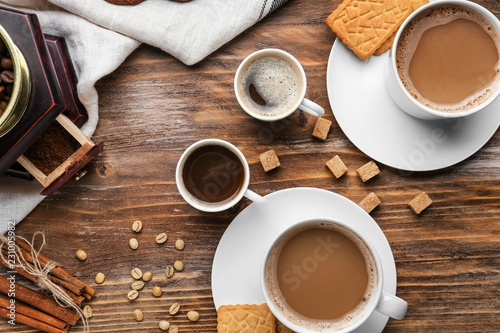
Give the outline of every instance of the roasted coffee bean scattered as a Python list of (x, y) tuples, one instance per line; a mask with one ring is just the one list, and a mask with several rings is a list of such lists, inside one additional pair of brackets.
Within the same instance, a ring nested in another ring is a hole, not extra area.
[(134, 221), (132, 225), (132, 230), (137, 233), (141, 231), (143, 225), (141, 221), (139, 220), (135, 221)]
[(137, 280), (141, 279), (143, 276), (143, 275), (142, 271), (138, 268), (134, 268), (131, 272), (132, 277)]
[(133, 313), (134, 319), (137, 321), (142, 321), (144, 318), (142, 311), (139, 309), (135, 309)]
[(13, 84), (14, 80), (14, 74), (12, 71), (8, 70), (5, 70), (1, 72), (0, 75), (1, 82), (7, 85), (8, 84)]
[(159, 328), (162, 330), (167, 331), (170, 327), (171, 326), (169, 322), (165, 320), (161, 320), (159, 323)]
[(166, 269), (165, 273), (167, 277), (167, 278), (171, 278), (174, 274), (175, 270), (174, 272), (174, 267), (169, 265), (169, 266), (166, 267)]
[(83, 261), (87, 259), (87, 253), (85, 251), (81, 250), (77, 250), (76, 252), (76, 256), (79, 260)]
[(144, 273), (142, 277), (143, 281), (146, 281), (147, 282), (151, 280), (153, 276), (153, 274), (149, 271), (148, 271)]
[(99, 273), (96, 274), (95, 278), (95, 282), (99, 284), (102, 284), (103, 283), (105, 279), (105, 275), (104, 274), (99, 272)]
[(173, 303), (169, 309), (169, 313), (170, 315), (174, 315), (177, 314), (180, 308), (180, 304), (176, 303), (174, 303), (174, 305)]
[(182, 271), (184, 268), (184, 263), (183, 265), (182, 261), (177, 260), (179, 261), (175, 261), (174, 266), (175, 270), (180, 271)]
[(6, 57), (1, 59), (1, 65), (2, 69), (7, 70), (12, 70), (13, 68), (13, 62), (10, 58), (6, 58)]
[(0, 104), (0, 116), (2, 113), (6, 109), (12, 93), (14, 80), (15, 78), (13, 70), (13, 64), (9, 53), (4, 43), (0, 39), (0, 67), (1, 65), (0, 74), (0, 98), (2, 101)]
[(128, 299), (131, 300), (135, 300), (139, 295), (138, 291), (136, 290), (131, 290), (127, 295)]
[(162, 295), (162, 291), (161, 287), (157, 286), (154, 286), (152, 290), (152, 294), (156, 297), (160, 297)]
[(175, 247), (179, 250), (183, 250), (185, 245), (183, 240), (181, 239), (177, 239), (175, 243)]
[(196, 311), (189, 311), (187, 314), (187, 316), (189, 320), (195, 322), (193, 321), (198, 321), (200, 317), (199, 313)]

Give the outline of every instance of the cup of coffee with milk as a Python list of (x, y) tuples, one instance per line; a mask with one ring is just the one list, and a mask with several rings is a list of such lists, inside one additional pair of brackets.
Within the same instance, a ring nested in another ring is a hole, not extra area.
[(278, 320), (295, 332), (304, 333), (324, 332), (333, 333), (345, 333), (354, 331), (362, 325), (375, 311), (396, 319), (403, 319), (407, 310), (407, 303), (402, 299), (383, 290), (384, 275), (380, 258), (375, 248), (364, 234), (345, 221), (322, 217), (313, 217), (292, 223), (281, 231), (269, 245), (263, 257), (261, 267), (261, 286), (267, 304)]
[(276, 121), (285, 118), (294, 112), (297, 108), (318, 117), (323, 116), (324, 110), (321, 106), (305, 98), (307, 84), (305, 72), (298, 60), (290, 54), (282, 50), (276, 49), (263, 49), (253, 53), (243, 60), (236, 72), (234, 83), (235, 94), (240, 105), (250, 116), (263, 121)]
[(457, 118), (471, 115), (483, 109), (496, 99), (500, 92), (500, 65), (499, 61), (500, 47), (500, 21), (488, 10), (470, 1), (458, 0), (439, 0), (430, 3), (416, 10), (404, 22), (396, 35), (385, 71), (385, 85), (391, 97), (398, 106), (410, 115), (423, 119)]

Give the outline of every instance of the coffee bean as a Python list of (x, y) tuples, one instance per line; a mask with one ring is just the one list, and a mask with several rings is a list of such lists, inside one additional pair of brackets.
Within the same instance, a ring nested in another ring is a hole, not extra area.
[(141, 221), (139, 220), (135, 221), (134, 221), (132, 225), (132, 230), (137, 233), (141, 231), (143, 225)]
[(182, 271), (184, 268), (184, 263), (183, 265), (182, 261), (177, 260), (179, 261), (175, 261), (174, 266), (175, 270), (180, 271)]
[(175, 243), (175, 247), (179, 250), (183, 250), (185, 245), (183, 240), (181, 239), (177, 239)]
[(8, 70), (5, 70), (0, 73), (0, 78), (3, 83), (7, 84), (11, 84), (15, 81), (14, 80), (15, 77), (13, 72)]
[(83, 309), (83, 311), (84, 317), (88, 319), (92, 317), (92, 308), (88, 305), (86, 305)]
[(170, 266), (167, 266), (165, 273), (167, 277), (167, 278), (171, 278), (174, 274), (175, 270), (174, 272), (174, 267), (169, 265)]
[(177, 314), (180, 308), (180, 304), (176, 303), (174, 303), (174, 305), (173, 303), (169, 309), (169, 313), (170, 315), (174, 315)]
[(169, 322), (165, 320), (161, 320), (159, 323), (159, 327), (160, 329), (165, 331), (169, 329), (171, 325), (170, 324)]
[(136, 238), (131, 238), (129, 241), (129, 245), (131, 249), (136, 250), (139, 246), (139, 244)]
[(132, 283), (131, 288), (134, 290), (141, 290), (144, 286), (144, 282), (142, 281), (136, 281)]
[(131, 290), (127, 295), (128, 299), (131, 300), (135, 300), (139, 295), (138, 291), (136, 290)]
[(134, 268), (131, 272), (132, 277), (137, 280), (141, 279), (143, 276), (143, 275), (142, 271), (138, 268)]
[(150, 271), (148, 271), (144, 273), (142, 278), (144, 282), (145, 281), (147, 282), (150, 281), (152, 279), (153, 275)]
[(87, 253), (85, 251), (81, 250), (77, 250), (76, 252), (76, 256), (79, 260), (84, 261), (87, 259)]
[(139, 322), (143, 320), (144, 317), (142, 311), (139, 309), (135, 309), (133, 313), (134, 319)]
[(105, 275), (102, 273), (97, 273), (95, 277), (95, 281), (96, 283), (101, 284), (103, 283), (105, 279)]
[(169, 333), (178, 333), (179, 331), (178, 327), (176, 325), (172, 325), (169, 330)]
[(0, 62), (2, 68), (8, 70), (12, 70), (13, 68), (13, 61), (9, 58), (2, 58)]
[(162, 289), (158, 286), (154, 286), (152, 290), (152, 294), (156, 297), (160, 297), (162, 294)]
[(1, 110), (5, 110), (7, 108), (8, 104), (6, 101), (0, 101), (0, 108)]
[(189, 311), (187, 314), (187, 316), (189, 320), (195, 322), (193, 321), (198, 321), (200, 317), (199, 313), (196, 311)]
[(156, 242), (159, 244), (165, 243), (167, 241), (168, 237), (166, 233), (160, 233), (160, 234), (156, 236)]

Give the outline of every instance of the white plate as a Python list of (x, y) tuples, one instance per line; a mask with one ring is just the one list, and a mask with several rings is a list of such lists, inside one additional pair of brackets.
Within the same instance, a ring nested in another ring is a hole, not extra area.
[[(220, 241), (215, 254), (212, 270), (212, 290), (214, 302), (217, 309), (222, 305), (237, 304), (258, 304), (265, 303), (260, 284), (260, 270), (261, 260), (268, 245), (277, 234), (286, 226), (296, 221), (312, 217), (331, 217), (351, 224), (369, 238), (375, 247), (381, 259), (384, 278), (383, 290), (387, 293), (395, 295), (396, 291), (396, 269), (393, 255), (389, 244), (384, 234), (376, 222), (362, 209), (358, 205), (346, 198), (330, 191), (312, 188), (293, 188), (276, 192), (265, 196), (265, 203), (254, 203), (245, 208), (232, 222), (226, 230)], [(363, 325), (353, 332), (360, 333), (377, 333), (382, 331), (388, 321), (388, 317), (379, 313), (375, 312)]]
[(485, 109), (471, 116), (455, 120), (422, 120), (411, 116), (399, 109), (390, 97), (385, 87), (383, 77), (384, 67), (388, 61), (389, 51), (380, 56), (373, 56), (363, 62), (336, 38), (330, 54), (327, 71), (327, 88), (330, 104), (336, 120), (345, 134), (354, 145), (371, 158), (394, 168), (410, 171), (428, 171), (448, 167), (464, 160), (474, 154), (494, 135), (500, 123), (500, 98), (498, 98)]

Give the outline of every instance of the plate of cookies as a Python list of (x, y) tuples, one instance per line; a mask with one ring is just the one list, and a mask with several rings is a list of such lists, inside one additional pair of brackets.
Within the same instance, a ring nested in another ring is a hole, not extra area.
[[(426, 5), (427, 0), (384, 1), (384, 7), (380, 1), (362, 0), (358, 1), (344, 1), (328, 18), (327, 23), (337, 36), (332, 48), (328, 62), (327, 75), (327, 88), (330, 104), (336, 120), (345, 134), (354, 145), (367, 155), (379, 162), (394, 168), (407, 171), (430, 171), (445, 168), (463, 161), (471, 156), (487, 143), (497, 130), (500, 124), (500, 98), (492, 99), (481, 111), (465, 117), (444, 116), (440, 119), (421, 119), (402, 110), (394, 101), (386, 87), (387, 68), (391, 64), (390, 51), (398, 28), (410, 14), (410, 19), (434, 6)], [(452, 3), (458, 7), (469, 1)], [(378, 21), (382, 16), (390, 21)], [(361, 40), (360, 46), (354, 44)], [(378, 25), (380, 29), (372, 28)]]
[[(256, 331), (258, 325), (270, 325), (266, 332), (276, 332), (276, 326), (279, 332), (289, 332), (275, 318), (267, 307), (261, 284), (261, 266), (266, 250), (280, 232), (298, 221), (319, 217), (341, 220), (360, 231), (368, 238), (377, 251), (380, 258), (383, 274), (382, 292), (392, 295), (396, 294), (397, 279), (395, 263), (391, 248), (382, 230), (371, 216), (357, 204), (342, 196), (330, 191), (314, 188), (292, 188), (275, 192), (263, 197), (262, 201), (247, 206), (232, 222), (227, 228), (218, 245), (212, 267), (212, 289), (214, 302), (218, 312), (218, 324), (224, 333), (229, 326), (241, 329), (248, 327), (249, 331)], [(382, 332), (388, 320), (387, 316), (374, 311), (365, 322), (353, 331), (359, 333), (373, 333)]]

